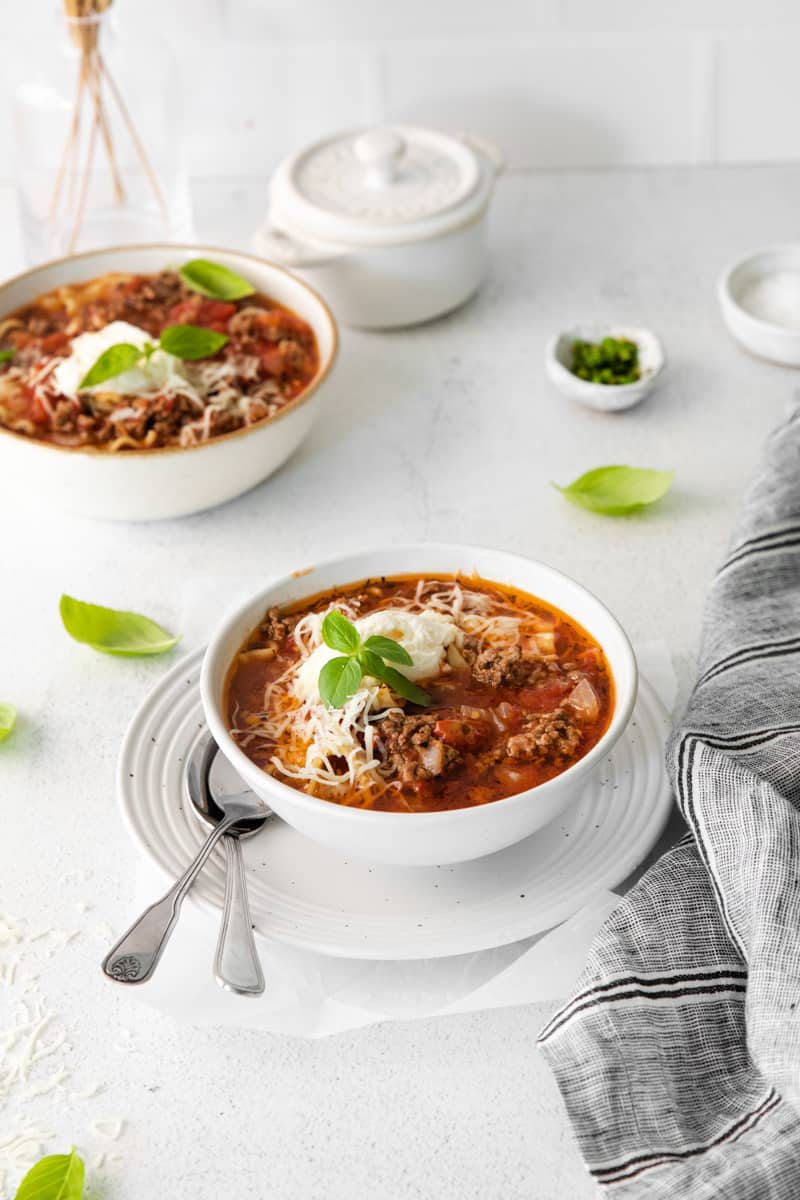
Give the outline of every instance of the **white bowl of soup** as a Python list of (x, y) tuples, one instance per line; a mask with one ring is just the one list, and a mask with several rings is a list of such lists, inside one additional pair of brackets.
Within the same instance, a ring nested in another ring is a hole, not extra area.
[(221, 750), (246, 782), (280, 817), (317, 842), (374, 862), (422, 866), (476, 859), (516, 843), (552, 821), (580, 796), (589, 775), (599, 769), (630, 719), (637, 691), (637, 666), (627, 635), (603, 603), (576, 581), (542, 563), (497, 550), (446, 544), (419, 544), (351, 554), (273, 582), (226, 617), (212, 636), (202, 669), (201, 694), (208, 725)]
[[(284, 463), (306, 437), (321, 406), (337, 350), (337, 327), (325, 303), (304, 281), (254, 256), (210, 247), (164, 245), (126, 246), (80, 254), (38, 267), (0, 285), (0, 477), (15, 505), (23, 494), (51, 508), (109, 520), (151, 520), (182, 516), (226, 502), (258, 484)], [(104, 380), (89, 386), (90, 370), (110, 351)], [(198, 260), (205, 268), (186, 272)]]

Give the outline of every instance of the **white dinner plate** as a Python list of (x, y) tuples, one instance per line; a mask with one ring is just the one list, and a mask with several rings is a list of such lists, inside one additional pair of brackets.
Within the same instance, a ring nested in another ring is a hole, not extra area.
[[(275, 817), (261, 833), (243, 841), (253, 922), (259, 935), (330, 955), (369, 959), (418, 959), (456, 955), (508, 944), (553, 927), (580, 909), (598, 890), (617, 886), (641, 863), (662, 832), (670, 812), (671, 798), (663, 764), (663, 748), (670, 721), (652, 687), (642, 678), (632, 722), (580, 798), (563, 816), (517, 845), (484, 858), (452, 866), (409, 868), (373, 865), (318, 846)], [(205, 725), (198, 689), (202, 650), (183, 658), (153, 689), (135, 715), (124, 740), (119, 759), (118, 784), (124, 819), (135, 842), (165, 876), (175, 879), (191, 859), (208, 831), (184, 799), (184, 766)], [(220, 911), (224, 893), (224, 857), (218, 847), (189, 895), (206, 910)]]

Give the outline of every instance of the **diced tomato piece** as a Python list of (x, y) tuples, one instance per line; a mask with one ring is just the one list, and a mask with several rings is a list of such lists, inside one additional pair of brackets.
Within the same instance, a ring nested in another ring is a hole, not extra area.
[(43, 352), (49, 354), (54, 354), (65, 348), (68, 344), (70, 340), (68, 335), (63, 332), (57, 332), (41, 338), (41, 347)]
[(472, 750), (485, 743), (489, 738), (491, 732), (488, 723), (482, 719), (470, 720), (451, 718), (445, 718), (437, 721), (434, 727), (434, 735), (447, 744), (459, 750)]
[(34, 424), (47, 424), (49, 421), (49, 415), (38, 397), (31, 388), (29, 389), (30, 419)]
[(553, 677), (538, 687), (524, 687), (519, 689), (518, 696), (519, 703), (530, 712), (541, 713), (550, 712), (557, 707), (574, 685), (573, 681), (557, 677)]
[(595, 670), (601, 665), (602, 659), (602, 653), (598, 647), (592, 647), (578, 654), (575, 659), (577, 666), (581, 669), (588, 672)]
[(170, 324), (191, 324), (209, 328), (222, 333), (227, 332), (227, 322), (236, 310), (235, 304), (195, 296), (172, 307), (170, 314)]
[(277, 376), (281, 374), (284, 367), (283, 356), (277, 344), (268, 342), (259, 342), (253, 349), (260, 359), (263, 370), (269, 374)]

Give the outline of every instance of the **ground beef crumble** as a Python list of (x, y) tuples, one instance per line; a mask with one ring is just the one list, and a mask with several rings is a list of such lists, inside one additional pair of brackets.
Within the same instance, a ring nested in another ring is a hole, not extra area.
[(391, 711), (376, 727), (384, 757), (381, 773), (388, 777), (397, 777), (404, 782), (431, 779), (445, 774), (459, 764), (462, 756), (457, 749), (445, 743), (435, 732), (438, 717), (433, 714), (407, 714)]
[(506, 754), (512, 758), (526, 761), (558, 764), (563, 761), (571, 759), (581, 742), (582, 736), (580, 729), (563, 707), (548, 714), (531, 714), (525, 721), (521, 730), (508, 738), (505, 748)]
[(547, 675), (547, 667), (539, 657), (526, 656), (518, 645), (505, 648), (487, 648), (476, 657), (472, 670), (476, 679), (493, 687), (517, 687), (534, 684)]

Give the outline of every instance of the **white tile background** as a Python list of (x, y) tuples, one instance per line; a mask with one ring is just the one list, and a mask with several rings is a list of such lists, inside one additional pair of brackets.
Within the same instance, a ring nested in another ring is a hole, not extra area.
[[(333, 128), (376, 121), (416, 121), (451, 129), (472, 128), (500, 141), (516, 169), (788, 160), (800, 157), (800, 5), (794, 0), (404, 0), (115, 0), (114, 7), (131, 40), (168, 37), (176, 51), (193, 175), (264, 175), (288, 149)], [(7, 90), (24, 63), (26, 45), (51, 35), (59, 0), (0, 0), (8, 15), (0, 43)], [(0, 178), (11, 175), (9, 106), (5, 103), (0, 118)]]

